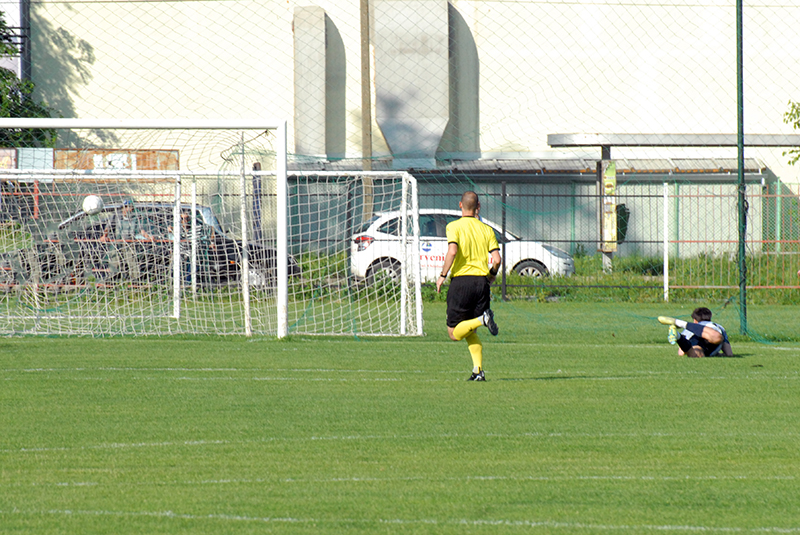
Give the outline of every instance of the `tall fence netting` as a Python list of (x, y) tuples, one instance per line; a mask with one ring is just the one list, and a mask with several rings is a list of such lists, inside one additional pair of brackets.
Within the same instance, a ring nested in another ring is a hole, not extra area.
[[(48, 106), (53, 117), (174, 118), (236, 118), (275, 117), (288, 119), (289, 165), (298, 195), (298, 215), (287, 224), (329, 255), (339, 274), (296, 286), (293, 302), (321, 301), (365, 289), (347, 283), (353, 235), (375, 214), (353, 205), (365, 182), (355, 172), (409, 172), (418, 183), (420, 210), (454, 210), (464, 188), (482, 194), (485, 217), (519, 238), (560, 249), (574, 260), (574, 275), (561, 277), (540, 258), (527, 258), (526, 270), (510, 268), (495, 289), (499, 299), (665, 302), (664, 273), (668, 269), (669, 303), (703, 303), (721, 311), (744, 310), (740, 286), (746, 285), (751, 334), (774, 340), (796, 337), (776, 322), (759, 320), (760, 306), (796, 305), (798, 297), (798, 199), (800, 175), (788, 152), (798, 145), (791, 103), (798, 101), (800, 7), (788, 2), (756, 1), (743, 5), (743, 104), (745, 133), (773, 137), (745, 145), (745, 219), (740, 220), (736, 148), (729, 143), (703, 143), (704, 136), (737, 133), (737, 14), (734, 2), (547, 0), (397, 0), (294, 2), (149, 2), (83, 2), (49, 1), (24, 3), (27, 14), (20, 23), (18, 70), (36, 85), (30, 103)], [(145, 143), (120, 132), (81, 132), (54, 140), (42, 131), (36, 137), (5, 137), (13, 153), (0, 153), (1, 166), (40, 170), (36, 150), (88, 146), (124, 152), (141, 147), (154, 151), (181, 145), (177, 170), (214, 169), (212, 174), (154, 178), (107, 187), (110, 200), (138, 193), (153, 202), (169, 195), (170, 181), (180, 179), (184, 203), (189, 181), (198, 184), (200, 198), (235, 235), (240, 218), (234, 192), (245, 167), (245, 187), (253, 189), (253, 175), (270, 184), (271, 150), (236, 148), (261, 141), (235, 138), (219, 144), (194, 140), (189, 145), (151, 136)], [(549, 135), (567, 133), (681, 135), (680, 143), (639, 146), (550, 146)], [(299, 333), (314, 317), (331, 324), (331, 332), (359, 332), (360, 321), (339, 311), (332, 313), (298, 304), (292, 324)], [(20, 203), (3, 203), (4, 220), (19, 222), (32, 211), (30, 182), (4, 186)], [(596, 164), (604, 160), (617, 162), (616, 189), (611, 203), (604, 193)], [(303, 269), (328, 272), (308, 246), (291, 252)], [(744, 231), (747, 271), (739, 267), (740, 230)], [(334, 221), (331, 232), (313, 228), (312, 218)], [(439, 299), (422, 271), (424, 299)], [(256, 326), (269, 323), (267, 312), (253, 317)], [(17, 230), (9, 226), (4, 243), (13, 244)], [(273, 217), (266, 198), (262, 217)], [(364, 198), (371, 207), (374, 183)], [(421, 247), (436, 243), (420, 235)], [(402, 331), (416, 326), (374, 328)], [(265, 229), (260, 238), (276, 239)], [(375, 212), (398, 209), (375, 206)]]

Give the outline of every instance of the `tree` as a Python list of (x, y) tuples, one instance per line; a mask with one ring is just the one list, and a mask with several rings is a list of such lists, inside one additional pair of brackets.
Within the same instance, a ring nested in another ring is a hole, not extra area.
[[(33, 97), (35, 86), (32, 81), (19, 78), (13, 71), (0, 67), (0, 117), (11, 118), (49, 118), (53, 110), (44, 103), (37, 102)], [(56, 143), (56, 131), (48, 129), (0, 129), (0, 147), (54, 147)], [(4, 13), (0, 12), (0, 57), (11, 57), (19, 55), (19, 50), (12, 40), (12, 33), (6, 23)]]
[[(800, 103), (789, 100), (789, 110), (784, 115), (784, 122), (791, 125), (796, 130), (800, 129)], [(784, 156), (790, 156), (789, 163), (793, 165), (800, 160), (800, 148), (791, 149), (783, 153)]]

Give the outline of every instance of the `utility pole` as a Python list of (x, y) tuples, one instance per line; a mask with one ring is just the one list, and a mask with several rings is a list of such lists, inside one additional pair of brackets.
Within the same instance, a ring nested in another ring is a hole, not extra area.
[(370, 41), (370, 23), (369, 0), (360, 0), (360, 21), (361, 43), (361, 87), (362, 137), (362, 169), (366, 171), (372, 170), (372, 126), (371, 103), (371, 64)]

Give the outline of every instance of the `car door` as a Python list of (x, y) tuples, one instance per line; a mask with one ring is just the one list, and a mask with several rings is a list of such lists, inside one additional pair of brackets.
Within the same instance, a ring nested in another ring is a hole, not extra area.
[[(503, 251), (503, 243), (509, 242), (504, 236), (501, 229), (491, 223), (485, 223), (493, 230), (499, 246), (501, 255)], [(491, 253), (489, 253), (487, 261), (490, 270), (492, 267), (492, 257)], [(499, 271), (503, 266), (498, 266)]]
[(446, 238), (440, 214), (420, 214), (419, 218), (420, 224), (420, 260), (421, 280), (424, 282), (435, 282), (442, 267), (446, 250)]

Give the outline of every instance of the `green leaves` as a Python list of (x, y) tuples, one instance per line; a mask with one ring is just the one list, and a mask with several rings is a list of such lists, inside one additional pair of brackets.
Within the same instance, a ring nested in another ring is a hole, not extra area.
[[(800, 128), (800, 103), (794, 102), (790, 100), (789, 103), (789, 110), (784, 115), (784, 122), (792, 126), (796, 130)], [(800, 149), (791, 149), (783, 152), (783, 156), (790, 156), (789, 163), (793, 165), (800, 159)]]
[[(37, 102), (33, 97), (35, 86), (32, 81), (18, 78), (13, 71), (6, 69), (0, 69), (0, 117), (9, 118), (49, 118), (53, 110), (44, 103)], [(56, 143), (56, 135), (55, 130), (47, 129), (0, 129), (0, 147), (54, 147)], [(11, 57), (20, 55), (20, 51), (12, 39), (12, 34), (5, 21), (4, 14), (0, 11), (0, 57)]]

